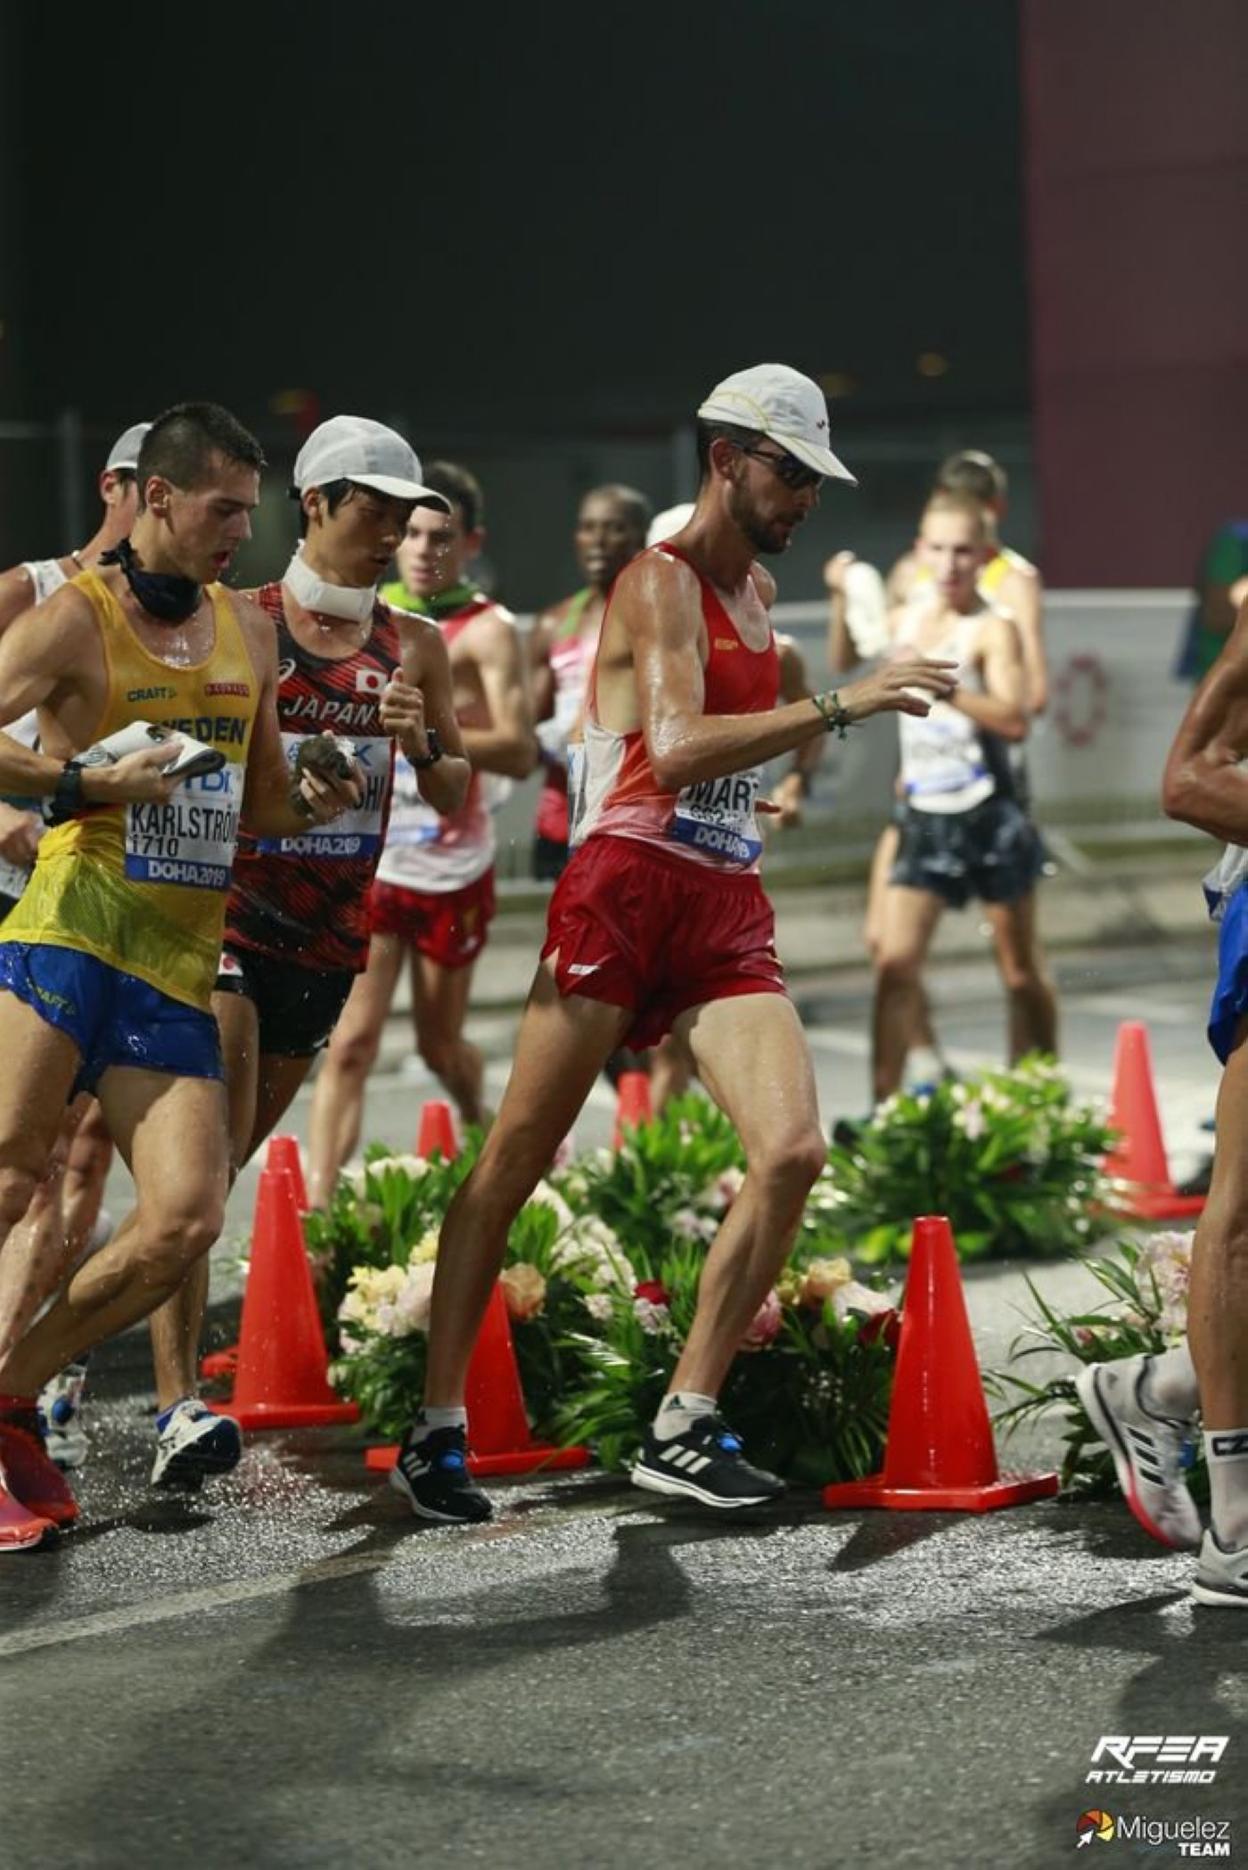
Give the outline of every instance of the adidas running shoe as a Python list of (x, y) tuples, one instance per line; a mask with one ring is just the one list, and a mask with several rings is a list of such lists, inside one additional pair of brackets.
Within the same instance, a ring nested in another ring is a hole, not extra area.
[(390, 1485), (407, 1500), (417, 1517), (446, 1524), (473, 1524), (490, 1520), (493, 1511), (490, 1500), (476, 1485), (467, 1467), (467, 1441), (465, 1429), (455, 1426), (429, 1430), (419, 1419), (408, 1432), (389, 1478)]
[(1210, 1606), (1248, 1608), (1248, 1548), (1229, 1550), (1223, 1547), (1211, 1529), (1205, 1532), (1191, 1592), (1197, 1602)]
[(717, 1414), (699, 1418), (688, 1430), (660, 1441), (649, 1429), (630, 1475), (637, 1486), (666, 1495), (686, 1496), (719, 1511), (759, 1506), (779, 1499), (786, 1489), (782, 1480), (746, 1461), (739, 1438)]
[(1139, 1356), (1112, 1363), (1087, 1365), (1076, 1379), (1075, 1388), (1091, 1423), (1110, 1452), (1127, 1505), (1145, 1531), (1164, 1545), (1177, 1549), (1193, 1549), (1201, 1543), (1201, 1521), (1183, 1476), (1183, 1455), (1192, 1424), (1151, 1414), (1144, 1406), (1140, 1394), (1149, 1358)]
[(239, 1424), (233, 1418), (215, 1413), (196, 1397), (184, 1398), (158, 1420), (157, 1448), (150, 1481), (156, 1487), (198, 1490), (207, 1479), (234, 1469), (240, 1460), (244, 1442)]

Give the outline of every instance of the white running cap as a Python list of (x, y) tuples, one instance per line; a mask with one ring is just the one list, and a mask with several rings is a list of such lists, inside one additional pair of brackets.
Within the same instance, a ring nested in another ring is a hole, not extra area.
[(662, 543), (673, 536), (687, 525), (695, 509), (694, 502), (685, 502), (667, 508), (655, 515), (648, 528), (646, 542), (647, 548)]
[(367, 418), (342, 415), (320, 424), (306, 440), (295, 461), (294, 486), (300, 494), (312, 487), (319, 487), (341, 478), (396, 498), (436, 506), (449, 514), (452, 506), (446, 497), (423, 485), (421, 462), (407, 441), (393, 429)]
[(116, 439), (105, 462), (104, 471), (124, 471), (137, 472), (138, 459), (143, 440), (152, 426), (151, 422), (140, 422), (130, 426)]
[(716, 386), (696, 414), (708, 422), (725, 422), (759, 432), (823, 476), (857, 484), (856, 478), (828, 447), (829, 423), (825, 394), (813, 380), (786, 365), (763, 364), (735, 373)]

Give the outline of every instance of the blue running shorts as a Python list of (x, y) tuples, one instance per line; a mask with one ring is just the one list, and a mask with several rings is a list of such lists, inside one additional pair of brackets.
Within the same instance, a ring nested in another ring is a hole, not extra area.
[(1239, 1023), (1248, 1012), (1248, 883), (1234, 890), (1220, 923), (1218, 974), (1211, 1005), (1207, 1032), (1210, 1044), (1221, 1063), (1225, 1065), (1233, 1048)]
[(0, 941), (0, 989), (12, 992), (51, 1025), (68, 1034), (83, 1058), (73, 1092), (94, 1091), (101, 1077), (113, 1066), (153, 1070), (174, 1076), (219, 1079), (223, 1074), (218, 1027), (212, 1015), (175, 1000), (151, 985), (92, 956), (53, 944)]

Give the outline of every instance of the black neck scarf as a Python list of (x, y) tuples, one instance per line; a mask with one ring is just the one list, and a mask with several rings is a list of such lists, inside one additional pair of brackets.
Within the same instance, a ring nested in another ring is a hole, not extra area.
[(193, 580), (174, 574), (148, 573), (137, 564), (129, 538), (101, 556), (100, 564), (118, 564), (136, 600), (145, 612), (161, 622), (172, 625), (187, 622), (198, 608), (202, 594), (202, 586)]

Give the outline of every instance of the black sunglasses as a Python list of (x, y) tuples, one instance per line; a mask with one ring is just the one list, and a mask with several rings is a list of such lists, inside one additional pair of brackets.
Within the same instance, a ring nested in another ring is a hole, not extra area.
[(739, 444), (742, 453), (767, 465), (787, 487), (795, 491), (818, 486), (825, 477), (787, 451), (776, 454), (762, 451), (759, 447)]

